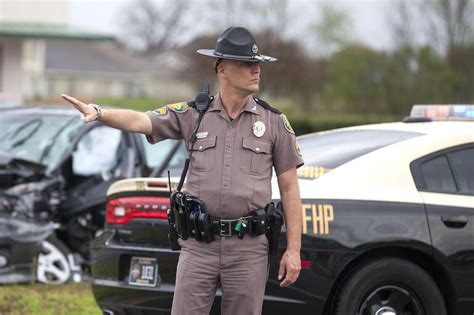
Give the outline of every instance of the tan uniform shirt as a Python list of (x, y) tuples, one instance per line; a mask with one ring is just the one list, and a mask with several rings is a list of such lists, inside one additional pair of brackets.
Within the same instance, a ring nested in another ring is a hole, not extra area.
[(271, 188), (272, 166), (278, 176), (291, 168), (303, 165), (303, 160), (294, 133), (285, 116), (277, 114), (261, 106), (251, 97), (240, 114), (233, 121), (229, 118), (218, 94), (211, 103), (203, 118), (197, 134), (197, 139), (194, 144), (189, 143), (198, 119), (198, 111), (184, 103), (171, 104), (147, 113), (153, 123), (152, 135), (147, 137), (150, 144), (166, 139), (185, 139), (187, 150), (194, 150), (186, 181), (186, 191), (205, 202), (206, 211), (213, 219), (233, 219), (248, 215), (252, 210), (264, 207), (271, 199)]

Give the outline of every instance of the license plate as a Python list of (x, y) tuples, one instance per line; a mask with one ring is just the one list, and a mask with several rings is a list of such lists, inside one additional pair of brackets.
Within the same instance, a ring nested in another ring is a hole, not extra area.
[(158, 267), (157, 262), (155, 258), (139, 257), (132, 257), (130, 266), (129, 279), (128, 281), (130, 285), (142, 286), (155, 287), (157, 283)]

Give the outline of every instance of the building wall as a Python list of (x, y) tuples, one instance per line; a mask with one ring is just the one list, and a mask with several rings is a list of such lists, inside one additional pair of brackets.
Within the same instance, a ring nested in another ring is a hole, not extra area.
[(22, 60), (23, 78), (22, 91), (23, 99), (34, 99), (44, 95), (46, 87), (44, 79), (45, 64), (46, 42), (42, 39), (24, 39), (22, 46)]
[(17, 22), (57, 24), (67, 24), (68, 20), (68, 11), (67, 0), (0, 0), (0, 22)]
[(95, 73), (83, 73), (46, 70), (45, 80), (46, 84), (45, 93), (41, 96), (46, 99), (52, 99), (56, 98), (62, 93), (69, 94), (87, 100), (91, 100), (97, 97), (107, 97), (118, 98), (139, 97), (144, 96), (171, 99), (176, 99), (176, 101), (184, 101), (191, 100), (197, 92), (186, 82), (165, 78), (159, 79), (150, 79), (148, 75), (141, 74), (115, 75)]
[(0, 68), (1, 73), (0, 86), (0, 105), (19, 104), (22, 99), (22, 39), (4, 39), (0, 38), (1, 60), (0, 61), (2, 65)]

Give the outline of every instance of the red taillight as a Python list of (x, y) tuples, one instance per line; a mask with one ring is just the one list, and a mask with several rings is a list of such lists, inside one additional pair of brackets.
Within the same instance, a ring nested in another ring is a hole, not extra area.
[(106, 217), (106, 222), (110, 224), (124, 224), (128, 223), (130, 219), (137, 218), (148, 218), (167, 219), (167, 210), (169, 207), (169, 197), (123, 197), (120, 198), (109, 200), (107, 204)]
[(304, 269), (309, 268), (313, 265), (312, 261), (302, 260), (301, 263), (301, 268)]
[(148, 182), (147, 185), (149, 188), (168, 188), (168, 187), (167, 183), (161, 182)]
[[(306, 269), (312, 267), (313, 263), (312, 261), (305, 260), (301, 260), (301, 267), (302, 269)], [(280, 258), (278, 261), (278, 264), (280, 264), (281, 260)]]

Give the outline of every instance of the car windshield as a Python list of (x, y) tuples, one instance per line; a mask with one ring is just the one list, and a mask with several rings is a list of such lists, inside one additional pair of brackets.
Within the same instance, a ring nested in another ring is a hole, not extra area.
[(373, 151), (392, 144), (421, 135), (420, 133), (390, 130), (362, 130), (346, 130), (318, 133), (312, 135), (299, 138), (299, 145), (305, 161), (305, 165), (298, 170), (298, 176), (306, 178), (317, 178), (331, 170), (356, 158)]
[[(141, 138), (143, 142), (146, 159), (146, 163), (149, 168), (155, 168), (161, 166), (165, 161), (165, 159), (170, 158), (165, 168), (165, 170), (171, 169), (170, 170), (172, 176), (179, 176), (184, 165), (185, 161), (187, 157), (187, 152), (185, 148), (184, 141), (171, 139), (164, 140), (152, 145), (148, 143), (145, 136), (141, 134)], [(173, 155), (170, 157), (169, 156), (171, 150), (175, 150)], [(164, 176), (164, 174), (157, 174), (157, 176)]]
[(81, 119), (77, 116), (46, 114), (38, 115), (11, 113), (6, 112), (0, 116), (0, 150), (9, 153), (17, 158), (34, 162), (46, 165), (48, 169), (52, 169), (57, 166), (67, 148), (70, 144), (70, 140), (82, 125)]

